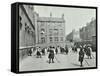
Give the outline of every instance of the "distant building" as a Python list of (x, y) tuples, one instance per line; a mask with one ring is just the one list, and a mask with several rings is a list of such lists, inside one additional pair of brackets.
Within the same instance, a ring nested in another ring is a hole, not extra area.
[(79, 31), (76, 31), (74, 30), (68, 34), (66, 39), (71, 42), (77, 42), (81, 41), (80, 36), (80, 35)]
[(64, 16), (63, 14), (61, 18), (56, 17), (52, 17), (52, 15), (50, 12), (50, 17), (39, 17), (39, 15), (37, 14), (35, 14), (35, 27), (36, 31), (35, 29), (36, 33), (36, 38), (37, 40), (36, 39), (36, 44), (40, 46), (64, 46), (65, 40), (65, 23)]
[(67, 35), (66, 39), (69, 41), (77, 41), (75, 42), (79, 41), (83, 41), (87, 42), (88, 41), (93, 41), (91, 42), (96, 43), (96, 19), (92, 19), (91, 22), (87, 23), (86, 26), (83, 27), (78, 30), (80, 31), (76, 31), (74, 30)]
[(79, 29), (78, 31), (74, 31), (73, 34), (73, 41), (76, 42), (80, 42), (81, 41), (80, 36)]
[(86, 24), (86, 26), (80, 29), (80, 38), (84, 41), (92, 41), (96, 40), (96, 19), (92, 19), (94, 20), (91, 20), (91, 22)]
[(67, 35), (66, 40), (67, 40), (71, 42), (73, 41), (73, 31), (71, 32)]

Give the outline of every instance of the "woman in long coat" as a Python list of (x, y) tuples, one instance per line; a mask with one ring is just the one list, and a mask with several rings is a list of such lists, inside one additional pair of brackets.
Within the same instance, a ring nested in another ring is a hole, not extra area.
[(40, 48), (37, 48), (37, 52), (36, 55), (37, 53), (37, 58), (40, 58), (38, 57), (42, 58), (41, 57)]
[(80, 47), (79, 56), (79, 60), (81, 68), (83, 65), (84, 53), (83, 49), (84, 48)]
[(66, 45), (65, 49), (65, 53), (68, 54), (68, 47)]
[(54, 53), (53, 48), (49, 48), (51, 49), (48, 51), (50, 51), (48, 56), (49, 60), (49, 63), (51, 63), (51, 60), (53, 64), (54, 62)]
[(29, 56), (32, 56), (32, 51), (30, 47), (29, 52)]
[(89, 58), (92, 59), (91, 54), (92, 50), (89, 46), (87, 49), (87, 54), (89, 60)]
[(58, 54), (58, 51), (57, 46), (55, 50), (56, 54)]

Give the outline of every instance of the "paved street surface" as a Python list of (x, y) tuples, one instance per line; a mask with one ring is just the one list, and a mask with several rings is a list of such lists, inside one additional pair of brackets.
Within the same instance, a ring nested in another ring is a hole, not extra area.
[(29, 56), (21, 61), (20, 64), (19, 69), (20, 67), (20, 71), (25, 71), (40, 70), (47, 70), (50, 69), (48, 70), (53, 69), (63, 69), (67, 68), (65, 69), (72, 68), (80, 68), (91, 67), (95, 67), (96, 66), (95, 62), (96, 63), (95, 53), (92, 53), (92, 59), (88, 59), (85, 55), (85, 58), (83, 62), (83, 65), (85, 66), (81, 67), (80, 66), (80, 65), (78, 61), (78, 53), (73, 53), (71, 50), (68, 55), (64, 54), (59, 54), (55, 55), (56, 58), (54, 60), (55, 63), (50, 63), (49, 65), (48, 60), (48, 54), (44, 56), (41, 57), (43, 58), (35, 58), (37, 57), (33, 54), (32, 56)]

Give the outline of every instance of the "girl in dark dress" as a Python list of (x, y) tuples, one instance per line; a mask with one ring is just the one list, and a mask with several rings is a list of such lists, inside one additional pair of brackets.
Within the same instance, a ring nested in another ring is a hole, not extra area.
[(51, 49), (48, 51), (50, 51), (48, 56), (49, 60), (49, 65), (51, 62), (51, 60), (53, 64), (54, 62), (54, 53), (53, 49), (49, 48)]
[(41, 54), (39, 49), (41, 48), (38, 48), (37, 51), (36, 56), (37, 54), (37, 58), (39, 58), (40, 57), (41, 59)]
[(84, 52), (81, 46), (79, 53), (79, 59), (80, 65), (82, 68), (83, 64), (82, 65), (84, 57)]

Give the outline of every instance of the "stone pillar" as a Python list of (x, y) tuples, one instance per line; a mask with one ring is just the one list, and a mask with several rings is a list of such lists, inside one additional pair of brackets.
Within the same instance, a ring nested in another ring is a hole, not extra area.
[(65, 31), (65, 25), (64, 14), (62, 14), (63, 23), (62, 23), (64, 35), (63, 36), (63, 44), (65, 48), (65, 43), (66, 45), (65, 40), (66, 39), (65, 36), (66, 38)]
[(34, 21), (35, 27), (35, 31), (36, 43), (37, 46), (38, 42), (38, 29), (37, 31), (38, 27), (37, 23), (38, 15), (35, 11), (34, 13)]

